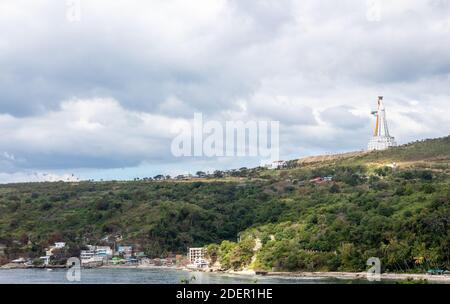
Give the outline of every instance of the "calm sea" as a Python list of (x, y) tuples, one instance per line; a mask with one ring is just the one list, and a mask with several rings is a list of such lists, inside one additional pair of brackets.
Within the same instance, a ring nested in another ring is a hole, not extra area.
[[(251, 276), (233, 275), (212, 273), (190, 272), (181, 270), (157, 268), (145, 269), (114, 269), (99, 268), (95, 269), (81, 269), (81, 281), (76, 283), (87, 284), (178, 284), (183, 280), (190, 280), (192, 284), (268, 284), (272, 283), (279, 284), (322, 284), (345, 283), (369, 283), (365, 280), (345, 280), (331, 279), (309, 278), (290, 278), (259, 276)], [(48, 284), (55, 283), (62, 284), (66, 283), (71, 284), (75, 284), (66, 279), (66, 270), (54, 270), (50, 271), (43, 269), (0, 269), (0, 284)]]

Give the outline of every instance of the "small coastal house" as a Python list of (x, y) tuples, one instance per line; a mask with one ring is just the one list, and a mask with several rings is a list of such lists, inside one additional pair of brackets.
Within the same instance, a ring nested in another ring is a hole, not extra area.
[(49, 265), (50, 260), (51, 256), (46, 256), (48, 255), (44, 256), (43, 256), (39, 258), (39, 259), (43, 261), (43, 263), (45, 266)]
[[(187, 265), (188, 268), (203, 269), (208, 268), (209, 266), (209, 262), (204, 259), (198, 259), (192, 264)], [(192, 267), (193, 266), (195, 267)]]
[(13, 260), (10, 262), (17, 264), (23, 264), (27, 262), (28, 261), (23, 258), (19, 258), (14, 260)]
[(96, 256), (100, 256), (106, 258), (111, 258), (113, 255), (113, 250), (108, 246), (96, 246), (94, 250), (95, 250), (95, 254)]
[(133, 247), (131, 246), (119, 246), (117, 251), (118, 253), (123, 255), (125, 258), (129, 258), (132, 257), (133, 253)]
[(46, 257), (50, 257), (53, 256), (53, 251), (56, 249), (60, 249), (65, 248), (66, 244), (65, 242), (56, 242), (55, 241), (54, 246), (50, 246), (50, 248), (47, 248), (46, 251)]
[(87, 245), (88, 250), (82, 250), (80, 254), (80, 259), (82, 263), (82, 264), (91, 263), (95, 263), (104, 262), (111, 258), (113, 255), (113, 250), (108, 246), (99, 246)]

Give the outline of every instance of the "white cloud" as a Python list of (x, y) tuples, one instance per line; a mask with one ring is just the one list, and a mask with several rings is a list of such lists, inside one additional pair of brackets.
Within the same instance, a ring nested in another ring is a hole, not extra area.
[[(166, 158), (160, 155), (169, 149), (163, 144), (174, 136), (169, 129), (177, 120), (158, 115), (142, 112), (125, 110), (116, 100), (99, 98), (91, 100), (73, 99), (62, 103), (60, 109), (37, 116), (19, 118), (8, 115), (0, 115), (0, 127), (2, 134), (0, 141), (0, 147), (22, 156), (27, 160), (23, 166), (39, 167), (40, 164), (29, 163), (37, 155), (49, 155), (48, 166), (57, 166), (61, 161), (65, 161), (67, 165), (76, 164), (78, 158), (85, 159), (85, 166), (95, 167), (95, 163), (89, 163), (90, 159), (97, 159), (102, 158), (106, 163), (110, 161), (117, 162), (113, 166), (137, 163), (147, 159)], [(52, 164), (51, 156), (66, 158), (63, 160), (57, 160)]]
[(450, 126), (446, 113), (450, 110), (450, 28), (449, 24), (450, 2), (441, 0), (378, 0), (380, 11), (379, 20), (369, 21), (367, 1), (348, 0), (270, 1), (203, 0), (199, 1), (169, 0), (132, 1), (81, 0), (81, 22), (67, 22), (65, 2), (49, 1), (3, 0), (0, 4), (0, 131), (0, 150), (14, 156), (16, 161), (0, 156), (0, 170), (11, 173), (20, 169), (77, 168), (102, 168), (109, 169), (138, 166), (144, 162), (168, 162), (171, 136), (169, 126), (181, 119), (191, 119), (194, 111), (202, 111), (207, 118), (221, 120), (280, 120), (283, 158), (330, 151), (362, 149), (371, 133), (371, 111), (379, 94), (385, 96), (391, 131), (401, 144), (418, 138), (449, 135)]

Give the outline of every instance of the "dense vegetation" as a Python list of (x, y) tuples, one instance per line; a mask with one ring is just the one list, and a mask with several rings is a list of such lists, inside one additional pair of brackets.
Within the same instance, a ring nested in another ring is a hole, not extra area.
[[(26, 255), (36, 257), (52, 242), (62, 240), (67, 241), (72, 254), (85, 244), (115, 243), (134, 244), (151, 256), (160, 256), (172, 252), (184, 253), (187, 247), (208, 245), (210, 259), (219, 261), (223, 269), (239, 269), (250, 266), (257, 269), (300, 270), (339, 270), (356, 271), (365, 269), (367, 257), (379, 257), (385, 270), (394, 271), (418, 271), (432, 267), (449, 268), (450, 250), (450, 167), (450, 142), (448, 138), (424, 141), (382, 152), (377, 152), (300, 166), (294, 161), (289, 162), (287, 170), (245, 169), (228, 172), (215, 172), (214, 175), (186, 181), (160, 180), (156, 181), (55, 183), (20, 184), (0, 186), (0, 244), (5, 244), (8, 259)], [(332, 181), (315, 184), (310, 178), (332, 176)], [(399, 167), (391, 168), (392, 162), (397, 162)], [(254, 252), (256, 242), (262, 247)], [(240, 242), (235, 242), (240, 231)]]
[(8, 252), (13, 256), (25, 253), (37, 256), (42, 249), (55, 241), (62, 240), (71, 243), (74, 247), (86, 244), (96, 244), (106, 237), (122, 236), (122, 243), (137, 245), (150, 256), (164, 255), (169, 252), (185, 252), (187, 246), (198, 246), (227, 239), (236, 239), (238, 232), (254, 224), (261, 224), (277, 221), (283, 205), (276, 202), (276, 198), (260, 191), (260, 186), (254, 183), (210, 182), (115, 182), (71, 184), (67, 183), (42, 183), (1, 186), (0, 191), (0, 243), (8, 243)]

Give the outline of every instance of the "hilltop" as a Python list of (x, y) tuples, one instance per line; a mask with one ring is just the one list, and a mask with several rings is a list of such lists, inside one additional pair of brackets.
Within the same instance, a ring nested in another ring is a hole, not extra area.
[(423, 140), (392, 148), (382, 151), (363, 151), (351, 152), (340, 154), (308, 157), (296, 160), (298, 166), (316, 164), (334, 164), (338, 163), (345, 164), (357, 164), (376, 165), (390, 163), (396, 163), (400, 165), (405, 165), (409, 166), (424, 162), (435, 165), (442, 164), (448, 164), (450, 158), (449, 147), (450, 137), (443, 137), (443, 138)]
[[(429, 267), (448, 267), (450, 242), (449, 231), (450, 199), (450, 137), (418, 142), (379, 152), (361, 152), (289, 161), (286, 169), (243, 168), (187, 180), (145, 180), (121, 182), (37, 183), (0, 185), (0, 244), (6, 245), (4, 261), (21, 256), (38, 257), (49, 244), (56, 241), (67, 241), (70, 255), (76, 255), (85, 244), (132, 244), (152, 257), (163, 256), (169, 253), (184, 253), (187, 247), (209, 245), (209, 258), (219, 261), (223, 269), (241, 269), (247, 267), (262, 269), (299, 270), (354, 271), (364, 269), (367, 256), (379, 256), (387, 270), (401, 271)], [(261, 248), (255, 253), (253, 249), (256, 241), (261, 241)], [(241, 243), (234, 242), (240, 232)]]

